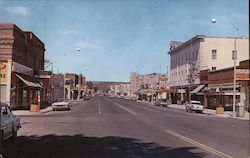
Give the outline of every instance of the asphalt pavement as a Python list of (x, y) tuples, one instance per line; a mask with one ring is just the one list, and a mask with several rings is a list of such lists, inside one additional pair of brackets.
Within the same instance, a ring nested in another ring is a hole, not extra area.
[(28, 116), (21, 116), (22, 126), (19, 132), (16, 140), (10, 140), (4, 143), (3, 153), (4, 158), (169, 158), (174, 157), (178, 158), (215, 157), (222, 157), (249, 158), (249, 121), (243, 120), (239, 120), (186, 112), (169, 108), (159, 108), (145, 103), (101, 96), (97, 96), (89, 100), (80, 102), (72, 106), (71, 111), (52, 111), (42, 115)]

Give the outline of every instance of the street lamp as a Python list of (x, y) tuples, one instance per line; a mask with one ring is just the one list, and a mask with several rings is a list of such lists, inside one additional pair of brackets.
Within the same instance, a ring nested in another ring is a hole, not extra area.
[(221, 22), (229, 24), (234, 28), (234, 49), (232, 54), (234, 61), (234, 72), (233, 76), (234, 74), (233, 81), (233, 119), (236, 115), (235, 114), (236, 96), (236, 62), (237, 56), (236, 43), (237, 37), (236, 37), (238, 29), (239, 29), (238, 26), (230, 22), (226, 21), (224, 21), (216, 19), (213, 18), (211, 21), (213, 23)]
[[(65, 91), (66, 85), (66, 75), (67, 67), (66, 69), (67, 65), (68, 64), (65, 64), (65, 68), (64, 79), (64, 89), (63, 93), (64, 97), (62, 98), (66, 99), (66, 89)], [(80, 50), (80, 48), (76, 48), (74, 52), (79, 52)], [(63, 54), (64, 56), (65, 58), (67, 54), (71, 53), (72, 52), (68, 52)], [(66, 61), (66, 60), (65, 59), (65, 61)], [(68, 97), (68, 96), (67, 95), (67, 97)]]

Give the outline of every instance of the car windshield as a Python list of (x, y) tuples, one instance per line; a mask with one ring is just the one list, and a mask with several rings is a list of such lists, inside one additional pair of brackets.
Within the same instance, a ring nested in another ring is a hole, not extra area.
[(184, 158), (249, 158), (250, 141), (249, 130), (249, 79), (249, 0), (0, 0), (0, 101), (6, 108), (1, 108), (0, 149), (0, 158)]
[(191, 104), (201, 105), (201, 102), (197, 101), (191, 101)]

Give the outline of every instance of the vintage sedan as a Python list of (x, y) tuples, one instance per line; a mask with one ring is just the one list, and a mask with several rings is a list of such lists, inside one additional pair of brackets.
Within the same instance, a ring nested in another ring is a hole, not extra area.
[(157, 99), (154, 103), (155, 106), (159, 106), (166, 107), (168, 106), (168, 102), (162, 99)]
[(65, 100), (58, 102), (52, 103), (52, 107), (53, 111), (60, 110), (70, 110), (71, 108), (71, 101), (66, 99)]
[(189, 112), (195, 111), (198, 112), (202, 113), (204, 109), (204, 107), (201, 103), (200, 101), (192, 100), (191, 101), (191, 102), (186, 104), (186, 111)]
[(21, 127), (20, 121), (20, 117), (13, 115), (8, 105), (5, 103), (0, 102), (1, 115), (1, 119), (0, 123), (1, 131), (0, 135), (2, 140), (6, 140), (11, 137), (15, 138), (17, 136), (17, 132)]

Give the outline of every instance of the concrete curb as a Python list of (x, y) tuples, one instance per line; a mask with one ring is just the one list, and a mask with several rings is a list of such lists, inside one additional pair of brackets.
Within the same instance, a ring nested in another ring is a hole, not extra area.
[[(32, 112), (28, 110), (14, 110), (11, 112), (15, 115), (22, 116), (37, 116), (45, 114), (54, 110), (52, 108), (50, 105), (49, 107), (47, 107), (44, 109), (40, 110), (40, 112)], [(74, 101), (73, 100), (72, 105), (74, 105), (78, 103), (82, 101), (80, 100), (78, 101)]]
[(51, 106), (48, 107), (44, 109), (40, 110), (40, 112), (31, 112), (28, 110), (15, 110), (11, 112), (15, 115), (22, 116), (35, 116), (44, 114), (52, 111), (53, 110)]
[[(223, 118), (229, 118), (243, 120), (250, 120), (249, 116), (249, 112), (248, 115), (245, 111), (245, 115), (247, 116), (243, 117), (232, 118), (232, 114), (230, 112), (226, 112), (223, 114), (216, 114), (216, 111), (214, 110), (208, 109), (204, 109), (203, 114), (210, 115)], [(185, 107), (186, 106), (182, 105), (169, 104), (167, 108), (173, 109), (176, 110), (185, 111)], [(153, 105), (154, 104), (150, 102), (140, 101), (138, 102), (143, 103), (144, 103), (149, 106)]]

